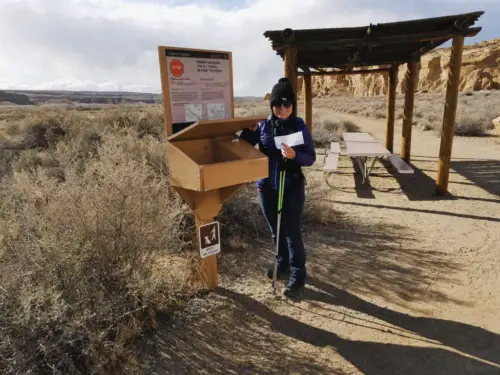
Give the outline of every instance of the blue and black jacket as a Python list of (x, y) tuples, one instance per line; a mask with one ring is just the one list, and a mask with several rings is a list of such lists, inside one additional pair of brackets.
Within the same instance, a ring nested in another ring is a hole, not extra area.
[[(243, 130), (240, 137), (254, 147), (258, 143), (260, 151), (268, 157), (269, 163), (269, 177), (261, 179), (257, 181), (257, 187), (260, 189), (269, 184), (274, 190), (278, 190), (279, 186), (279, 172), (280, 168), (283, 164), (281, 150), (276, 148), (274, 138), (274, 134), (271, 115), (266, 120), (259, 122), (257, 129), (253, 132), (247, 128)], [(303, 166), (312, 166), (316, 160), (316, 153), (313, 144), (311, 134), (305, 123), (301, 117), (296, 117), (292, 123), (282, 128), (279, 135), (286, 135), (301, 131), (303, 135), (304, 144), (292, 147), (296, 153), (295, 159), (285, 161), (286, 169), (285, 188), (304, 178), (302, 171)]]

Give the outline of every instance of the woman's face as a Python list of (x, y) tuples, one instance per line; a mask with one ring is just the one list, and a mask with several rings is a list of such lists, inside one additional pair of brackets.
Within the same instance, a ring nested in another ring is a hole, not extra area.
[(293, 109), (291, 103), (287, 103), (284, 105), (280, 104), (276, 105), (273, 105), (273, 112), (275, 115), (277, 117), (284, 120), (288, 118), (292, 113)]

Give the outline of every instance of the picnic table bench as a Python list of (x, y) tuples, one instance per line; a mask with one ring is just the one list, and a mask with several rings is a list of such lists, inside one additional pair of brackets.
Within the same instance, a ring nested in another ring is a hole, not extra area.
[(339, 154), (340, 156), (341, 151), (339, 142), (331, 142), (330, 147), (326, 152), (325, 155), (324, 168), (323, 168), (325, 172), (333, 172), (337, 170), (338, 164)]

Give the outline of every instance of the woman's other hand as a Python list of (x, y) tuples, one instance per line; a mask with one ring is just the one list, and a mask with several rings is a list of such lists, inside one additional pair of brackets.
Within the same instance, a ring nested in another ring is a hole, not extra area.
[(283, 157), (284, 157), (287, 159), (294, 159), (296, 155), (296, 153), (294, 149), (285, 144), (283, 144), (282, 153)]

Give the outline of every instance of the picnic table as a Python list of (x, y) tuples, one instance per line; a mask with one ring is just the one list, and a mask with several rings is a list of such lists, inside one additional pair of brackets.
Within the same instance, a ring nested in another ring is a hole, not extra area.
[[(374, 138), (368, 133), (358, 133), (346, 132), (342, 134), (346, 144), (346, 149), (347, 155), (357, 161), (361, 171), (364, 183), (369, 176), (377, 160), (381, 158), (390, 156), (392, 153), (383, 146)], [(373, 158), (372, 162), (369, 168), (367, 164), (368, 158)]]
[[(346, 144), (346, 152), (347, 156), (355, 160), (360, 168), (362, 174), (363, 184), (370, 175), (376, 161), (383, 158), (387, 158), (400, 174), (410, 174), (414, 173), (413, 169), (398, 155), (392, 153), (381, 144), (372, 136), (368, 133), (354, 132), (344, 132), (343, 137)], [(332, 172), (336, 170), (338, 165), (338, 159), (341, 152), (339, 142), (332, 142), (329, 149), (326, 153), (324, 172)], [(367, 163), (368, 158), (374, 158), (369, 168)]]

